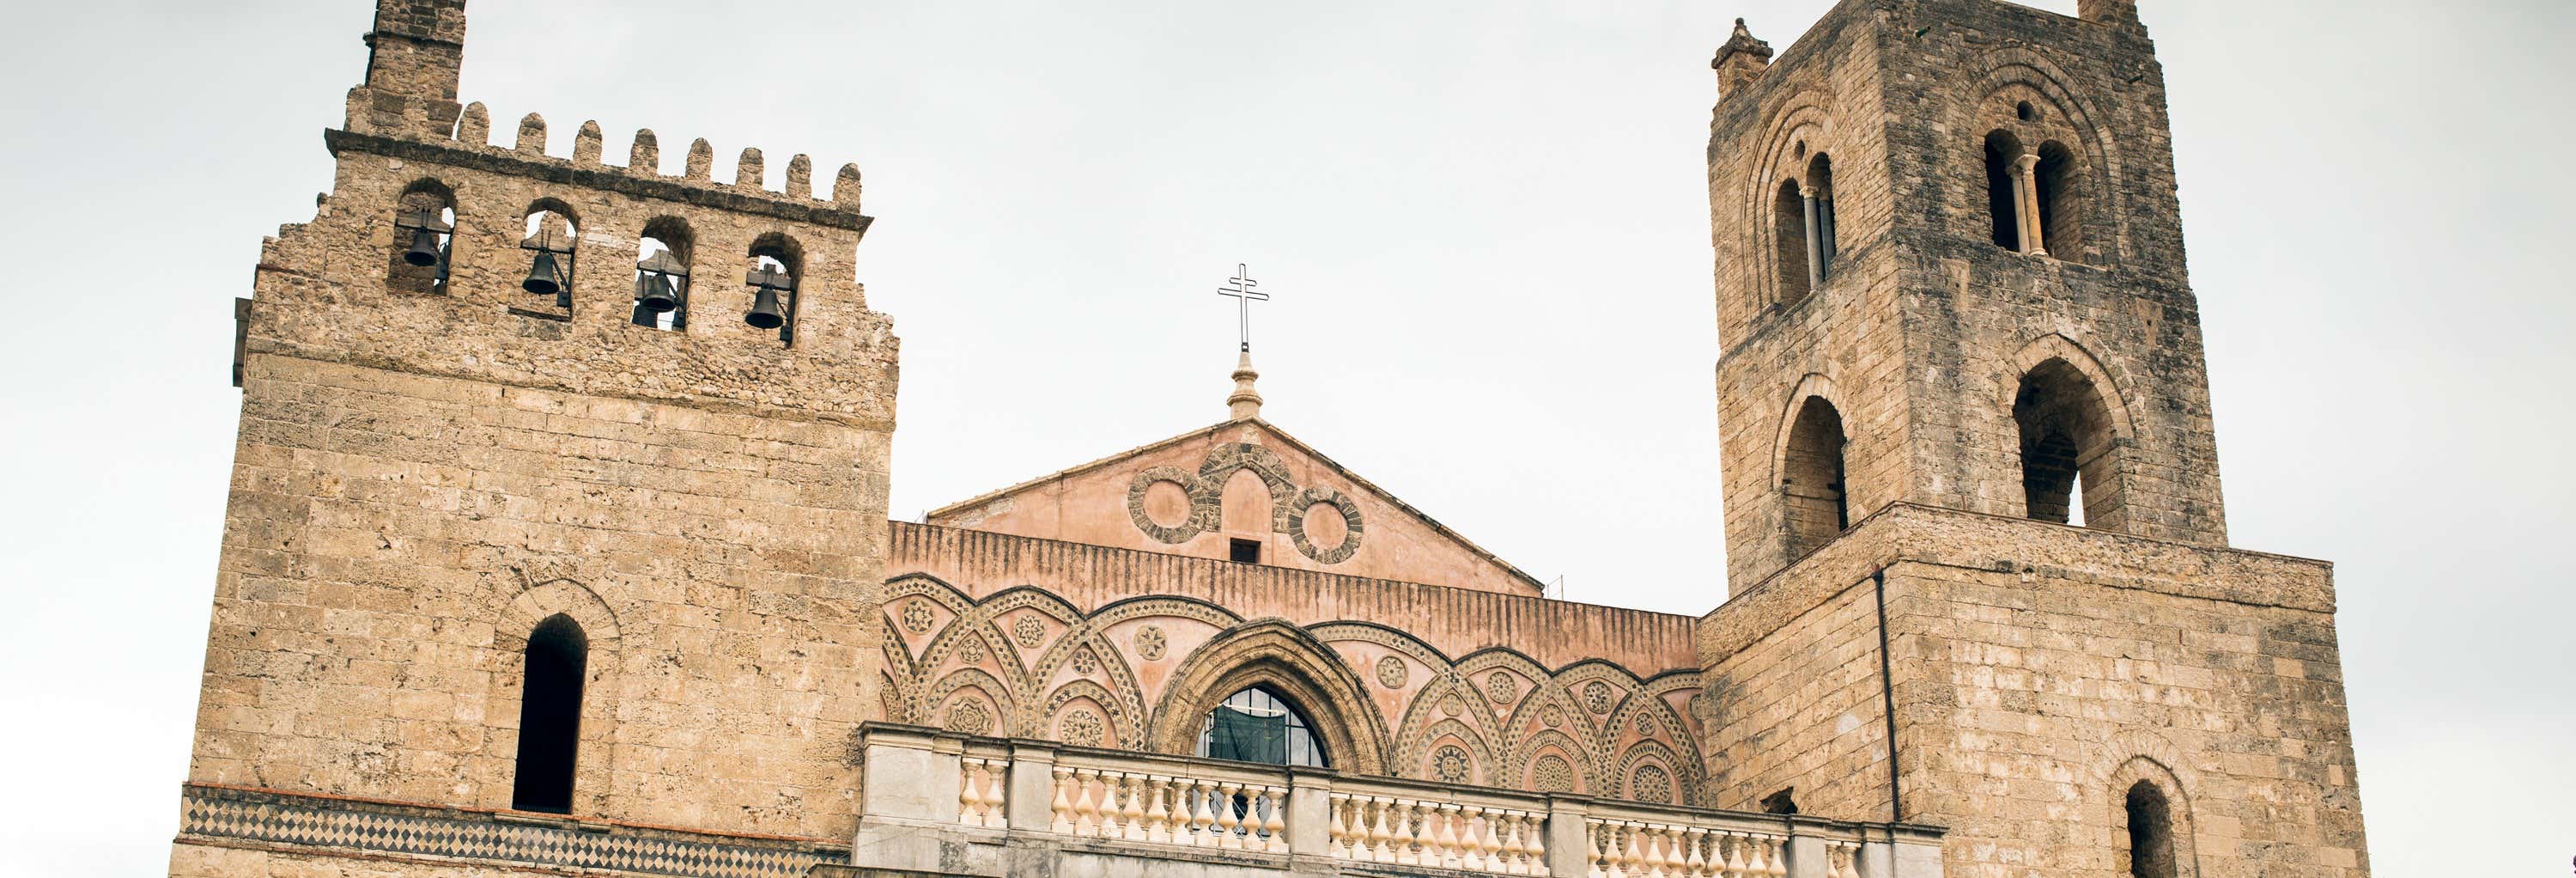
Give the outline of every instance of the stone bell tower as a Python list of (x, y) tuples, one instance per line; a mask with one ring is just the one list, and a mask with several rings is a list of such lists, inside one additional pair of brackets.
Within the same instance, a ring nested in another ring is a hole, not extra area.
[(2132, 4), (2104, 0), (2072, 19), (1996, 2), (1844, 3), (1771, 66), (1771, 50), (1740, 27), (1717, 57), (1721, 94), (1707, 151), (1721, 342), (1720, 389), (1730, 574), (1739, 583), (1765, 576), (1886, 503), (1899, 501), (2062, 522), (2189, 543), (2224, 544), (2225, 527), (2197, 308), (2185, 269), (2161, 72)]
[(846, 839), (855, 829), (857, 772), (845, 762), (849, 733), (876, 712), (889, 439), (894, 426), (897, 342), (854, 278), (854, 254), (866, 229), (857, 169), (845, 165), (820, 199), (802, 154), (769, 178), (758, 150), (745, 150), (730, 182), (711, 179), (712, 148), (696, 140), (679, 175), (663, 174), (656, 135), (639, 130), (624, 166), (603, 163), (599, 126), (586, 122), (552, 155), (546, 121), (532, 112), (496, 147), (484, 105), (457, 103), (467, 24), (463, 0), (380, 0), (364, 82), (349, 92), (344, 127), (324, 132), (337, 172), (313, 217), (265, 240), (236, 332), (241, 415), (183, 823), (173, 857), (173, 875), (298, 873), (355, 837), (428, 859), (461, 856), (661, 870), (655, 857), (740, 855), (798, 873), (815, 855), (803, 839)]
[(1702, 621), (1709, 801), (1724, 808), (1794, 802), (1802, 813), (1947, 825), (1945, 873), (1954, 877), (2367, 875), (2335, 629), (2330, 565), (2228, 548), (2198, 311), (2186, 273), (2163, 76), (2133, 0), (2085, 0), (2073, 18), (1995, 0), (1844, 0), (1778, 56), (1740, 22), (1713, 60), (1719, 91), (1707, 154), (1721, 354), (1718, 376), (1730, 598)]

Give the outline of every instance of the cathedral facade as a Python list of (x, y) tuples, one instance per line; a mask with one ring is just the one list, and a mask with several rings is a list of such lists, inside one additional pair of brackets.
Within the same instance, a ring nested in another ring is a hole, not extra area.
[(862, 177), (845, 165), (819, 190), (804, 154), (773, 180), (755, 149), (720, 183), (705, 139), (667, 176), (651, 130), (614, 166), (589, 122), (559, 159), (535, 114), (498, 146), (484, 105), (459, 103), (464, 0), (379, 0), (366, 75), (327, 140), (338, 170), (314, 217), (268, 239), (236, 325), (242, 412), (194, 745), (172, 876), (621, 874), (686, 876), (1343, 874), (1907, 878), (2367, 876), (2327, 564), (2227, 546), (2197, 309), (2185, 266), (2161, 73), (2130, 1), (2086, 0), (2071, 18), (1993, 0), (1845, 0), (1779, 58), (1740, 23), (1713, 60), (1719, 91), (1708, 146), (1729, 598), (1696, 617), (1549, 600), (1535, 579), (1266, 420), (1247, 348), (1221, 421), (896, 522), (886, 516), (899, 342), (854, 279)]

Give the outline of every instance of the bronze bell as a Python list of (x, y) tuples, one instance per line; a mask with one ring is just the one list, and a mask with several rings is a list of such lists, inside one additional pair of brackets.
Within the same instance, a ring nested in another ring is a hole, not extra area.
[(754, 305), (745, 315), (745, 322), (755, 328), (764, 330), (775, 329), (783, 325), (784, 317), (779, 302), (777, 288), (766, 285), (762, 285), (757, 288)]
[(654, 313), (663, 313), (675, 310), (679, 305), (678, 294), (667, 277), (658, 273), (639, 273), (636, 285), (638, 306), (644, 310)]
[(554, 252), (547, 250), (540, 250), (533, 260), (531, 268), (522, 285), (525, 291), (538, 295), (553, 295), (563, 292)]
[(416, 226), (411, 229), (412, 235), (409, 247), (402, 253), (402, 260), (409, 266), (423, 267), (436, 265), (442, 260), (436, 233), (424, 226)]

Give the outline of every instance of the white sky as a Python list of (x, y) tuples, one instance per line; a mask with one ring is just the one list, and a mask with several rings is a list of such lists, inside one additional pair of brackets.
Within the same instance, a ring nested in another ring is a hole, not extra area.
[[(857, 159), (878, 224), (861, 250), (860, 277), (906, 341), (893, 504), (900, 517), (1222, 417), (1235, 316), (1213, 288), (1245, 261), (1275, 299), (1255, 318), (1270, 418), (1578, 600), (1700, 614), (1721, 598), (1709, 239), (1701, 154), (1714, 88), (1707, 60), (1738, 14), (1782, 50), (1824, 9), (1818, 0), (1437, 3), (607, 2), (476, 0), (464, 84), (505, 134), (522, 112), (547, 113), (561, 155), (584, 117), (602, 121), (613, 162), (636, 126), (655, 127), (675, 170), (691, 137), (713, 140), (722, 176), (741, 147), (814, 155), (818, 181)], [(2234, 545), (2337, 561), (2346, 669), (2374, 860), (2381, 875), (2555, 873), (2576, 853), (2576, 654), (2568, 573), (2571, 284), (2566, 278), (2576, 3), (2145, 0), (2171, 87), (2193, 279), (2202, 301)], [(198, 3), (14, 3), (0, 38), (0, 278), (9, 502), (0, 504), (1, 619), (0, 874), (109, 876), (162, 870), (185, 767), (237, 402), (227, 383), (231, 298), (246, 293), (260, 236), (307, 217), (331, 170), (320, 140), (364, 66), (365, 0)]]

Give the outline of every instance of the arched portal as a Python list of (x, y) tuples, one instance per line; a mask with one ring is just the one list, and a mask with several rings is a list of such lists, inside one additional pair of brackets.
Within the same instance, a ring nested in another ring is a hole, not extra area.
[(530, 634), (525, 655), (519, 732), (512, 801), (513, 810), (570, 814), (578, 748), (581, 708), (589, 644), (580, 624), (560, 612), (541, 621)]
[(1850, 523), (1845, 485), (1844, 434), (1842, 419), (1833, 404), (1822, 397), (1810, 396), (1799, 406), (1784, 454), (1780, 488), (1785, 506), (1784, 517), (1788, 535), (1788, 555), (1793, 560), (1836, 538)]

